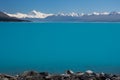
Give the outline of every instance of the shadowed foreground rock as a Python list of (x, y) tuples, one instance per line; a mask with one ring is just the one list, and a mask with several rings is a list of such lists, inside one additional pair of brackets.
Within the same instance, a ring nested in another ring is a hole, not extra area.
[(47, 72), (39, 72), (41, 73), (34, 71), (27, 71), (19, 75), (13, 76), (8, 75), (4, 74), (0, 74), (0, 80), (120, 80), (120, 75), (107, 74), (103, 73), (94, 73), (93, 71), (89, 70), (83, 73), (84, 72), (78, 72), (74, 73), (73, 71), (69, 70), (64, 74), (50, 74)]

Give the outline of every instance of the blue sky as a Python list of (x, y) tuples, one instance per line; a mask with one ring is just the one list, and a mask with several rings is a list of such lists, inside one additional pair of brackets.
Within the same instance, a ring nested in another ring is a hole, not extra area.
[(120, 0), (0, 0), (0, 10), (3, 11), (13, 13), (18, 12), (22, 12), (26, 13), (31, 11), (34, 10), (35, 10), (47, 13), (53, 13), (64, 12), (68, 13), (71, 12), (88, 13), (96, 11), (96, 12), (100, 12), (109, 11), (107, 12), (116, 11), (120, 11)]

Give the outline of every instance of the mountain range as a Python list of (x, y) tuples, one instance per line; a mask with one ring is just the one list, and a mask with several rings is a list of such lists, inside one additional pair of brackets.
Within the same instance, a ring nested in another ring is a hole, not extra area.
[(7, 13), (0, 12), (0, 22), (25, 22), (29, 20), (23, 20), (16, 17), (12, 17), (6, 14)]
[(88, 14), (80, 13), (82, 14), (78, 13), (73, 13), (75, 12), (71, 13), (64, 13), (52, 14), (48, 14), (44, 13), (34, 10), (33, 11), (27, 14), (19, 13), (17, 13), (13, 14), (0, 12), (0, 21), (1, 19), (4, 20), (4, 18), (8, 20), (14, 21), (15, 19), (15, 21), (18, 20), (18, 21), (21, 20), (36, 22), (56, 22), (54, 21), (59, 22), (66, 22), (64, 21), (73, 22), (120, 22), (120, 12), (101, 12), (103, 13), (94, 12), (90, 14)]

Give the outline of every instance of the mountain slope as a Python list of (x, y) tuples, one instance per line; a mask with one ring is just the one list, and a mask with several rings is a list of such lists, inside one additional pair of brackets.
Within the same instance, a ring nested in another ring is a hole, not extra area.
[(8, 16), (8, 15), (2, 12), (0, 12), (0, 22), (23, 22), (27, 20), (16, 19), (18, 18)]

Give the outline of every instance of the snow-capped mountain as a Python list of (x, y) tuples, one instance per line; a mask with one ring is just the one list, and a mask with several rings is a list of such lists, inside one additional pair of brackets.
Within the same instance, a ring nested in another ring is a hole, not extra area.
[(8, 13), (6, 14), (12, 17), (22, 18), (22, 19), (34, 21), (72, 21), (76, 22), (74, 21), (81, 22), (120, 22), (120, 12), (104, 12), (98, 13), (100, 12), (94, 12), (89, 14), (79, 13), (71, 12), (73, 13), (64, 13), (52, 14), (48, 14), (33, 10), (33, 11), (27, 14), (22, 13), (10, 14)]
[(8, 15), (12, 17), (23, 18), (45, 18), (49, 16), (52, 16), (54, 14), (48, 14), (44, 13), (34, 10), (32, 11), (31, 12), (27, 14), (21, 13), (17, 12), (19, 13), (11, 14), (7, 13)]
[(17, 17), (12, 17), (3, 12), (0, 11), (0, 23), (1, 21), (4, 22), (26, 22), (27, 21), (28, 23), (28, 20), (24, 20), (16, 18)]

